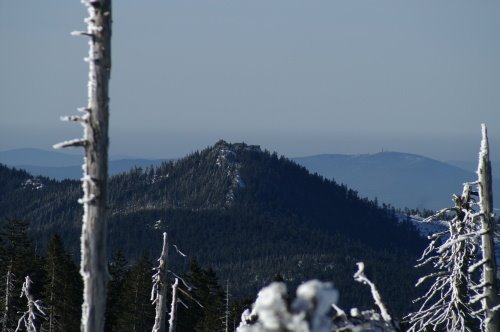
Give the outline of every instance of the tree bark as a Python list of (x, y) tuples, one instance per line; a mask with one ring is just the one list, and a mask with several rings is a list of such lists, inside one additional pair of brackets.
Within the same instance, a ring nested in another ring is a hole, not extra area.
[(84, 111), (88, 114), (84, 119), (84, 135), (85, 157), (83, 184), (84, 196), (82, 202), (84, 206), (84, 212), (81, 241), (81, 273), (84, 283), (84, 301), (82, 307), (82, 313), (81, 332), (101, 332), (104, 328), (104, 316), (106, 305), (107, 265), (107, 247), (106, 243), (107, 229), (107, 191), (108, 169), (108, 132), (109, 104), (108, 89), (111, 65), (111, 0), (89, 0), (85, 2), (89, 12), (87, 32), (90, 37), (89, 59), (88, 106)]
[(481, 246), (483, 259), (485, 260), (482, 271), (483, 276), (482, 281), (485, 285), (483, 289), (482, 309), (484, 310), (486, 316), (485, 323), (485, 330), (488, 332), (495, 332), (500, 331), (500, 316), (497, 311), (492, 311), (491, 308), (498, 304), (496, 273), (496, 266), (494, 244), (494, 239), (493, 210), (491, 165), (489, 157), (489, 148), (486, 125), (482, 124), (482, 138), (478, 169), (478, 174), (481, 220), (483, 233), (481, 237)]
[(12, 317), (13, 312), (12, 303), (13, 294), (12, 296), (13, 287), (13, 283), (11, 269), (10, 267), (6, 274), (5, 295), (4, 312), (3, 321), (2, 332), (7, 332), (11, 330), (11, 326), (13, 318)]
[(104, 315), (106, 307), (107, 265), (107, 192), (108, 170), (108, 146), (109, 98), (108, 90), (111, 68), (111, 28), (112, 22), (111, 7), (111, 0), (82, 0), (88, 10), (89, 16), (84, 20), (87, 24), (87, 31), (73, 32), (74, 35), (83, 35), (89, 37), (89, 56), (85, 59), (89, 64), (88, 87), (88, 106), (79, 110), (85, 115), (64, 117), (65, 120), (80, 122), (84, 128), (84, 137), (54, 145), (55, 148), (76, 147), (85, 147), (85, 154), (83, 168), (84, 173), (82, 178), (83, 196), (79, 201), (83, 206), (84, 211), (81, 240), (81, 262), (80, 273), (83, 279), (84, 287), (81, 327), (81, 332), (100, 332), (104, 330)]
[(226, 284), (226, 289), (225, 308), (225, 315), (224, 320), (225, 318), (224, 324), (225, 332), (228, 332), (229, 330), (229, 282), (227, 279)]
[(172, 286), (172, 298), (170, 315), (169, 324), (169, 332), (175, 332), (176, 330), (176, 321), (177, 301), (177, 294), (178, 282), (178, 278), (176, 278), (174, 283)]
[(157, 286), (155, 298), (156, 304), (156, 310), (155, 323), (153, 327), (153, 332), (164, 332), (166, 323), (167, 300), (166, 296), (167, 292), (168, 280), (168, 249), (167, 234), (165, 231), (163, 234), (163, 246), (162, 253), (159, 260), (158, 274), (157, 277), (159, 279), (154, 281), (158, 283)]

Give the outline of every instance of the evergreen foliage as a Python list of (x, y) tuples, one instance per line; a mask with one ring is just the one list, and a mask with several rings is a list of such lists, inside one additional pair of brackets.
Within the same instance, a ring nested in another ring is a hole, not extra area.
[[(25, 300), (19, 297), (24, 281), (24, 277), (29, 275), (36, 280), (40, 280), (44, 277), (40, 268), (41, 260), (36, 256), (33, 243), (29, 238), (27, 234), (28, 224), (22, 220), (16, 219), (7, 219), (0, 229), (0, 254), (1, 264), (0, 268), (2, 279), (2, 291), (2, 299), (6, 300), (7, 291), (9, 291), (10, 301), (10, 306), (8, 310), (5, 305), (1, 307), (3, 320), (2, 322), (4, 331), (14, 330), (20, 317), (19, 313), (25, 312)], [(31, 288), (31, 292), (36, 298), (40, 298), (41, 288), (41, 282), (36, 282)], [(9, 273), (11, 281), (11, 289), (6, 288), (6, 278)]]
[[(303, 168), (285, 158), (253, 146), (242, 144), (229, 144), (221, 140), (215, 146), (196, 152), (175, 162), (166, 162), (157, 168), (135, 169), (110, 179), (109, 190), (110, 215), (109, 226), (109, 253), (123, 247), (123, 255), (133, 263), (140, 258), (141, 253), (153, 259), (161, 249), (158, 241), (150, 241), (164, 231), (168, 231), (171, 242), (182, 244), (182, 250), (205, 266), (211, 266), (224, 280), (229, 279), (233, 284), (232, 293), (236, 299), (254, 296), (255, 292), (270, 281), (279, 271), (291, 287), (296, 287), (301, 281), (316, 277), (326, 280), (333, 280), (339, 288), (345, 289), (345, 296), (340, 299), (342, 306), (370, 305), (371, 299), (345, 274), (358, 260), (363, 260), (373, 271), (374, 278), (391, 307), (399, 314), (410, 311), (408, 298), (416, 293), (406, 294), (418, 276), (411, 264), (426, 244), (410, 223), (398, 222), (393, 209), (379, 206), (374, 202), (359, 198), (356, 192), (316, 175), (311, 175)], [(37, 247), (43, 249), (53, 234), (59, 232), (75, 262), (79, 259), (79, 242), (81, 207), (76, 202), (81, 195), (78, 181), (54, 181), (41, 177), (33, 178), (28, 173), (0, 166), (0, 186), (8, 189), (8, 195), (0, 194), (0, 219), (10, 217), (29, 220), (29, 232), (37, 236)], [(181, 258), (173, 255), (169, 267), (174, 271), (185, 271), (188, 267)]]
[(124, 301), (120, 299), (126, 291), (124, 288), (124, 282), (129, 269), (129, 265), (121, 250), (119, 250), (114, 254), (109, 266), (110, 279), (108, 283), (107, 303), (105, 327), (105, 331), (109, 332), (117, 330), (117, 320), (123, 310), (122, 306), (125, 305)]
[(110, 329), (113, 331), (151, 331), (154, 321), (154, 306), (151, 305), (150, 298), (152, 267), (151, 260), (145, 257), (141, 257), (130, 269), (125, 275), (123, 281), (123, 287), (117, 299), (118, 308), (120, 309), (118, 317), (116, 317), (116, 328)]
[(81, 311), (82, 281), (77, 267), (64, 250), (63, 244), (60, 236), (54, 235), (48, 245), (47, 251), (43, 268), (45, 275), (45, 280), (44, 289), (42, 294), (47, 314), (47, 319), (43, 325), (44, 330), (51, 332), (77, 331), (80, 325)]
[(188, 292), (180, 296), (182, 302), (186, 304), (187, 308), (181, 304), (178, 308), (177, 326), (179, 331), (194, 331), (198, 332), (219, 331), (223, 331), (224, 296), (224, 292), (218, 281), (215, 271), (210, 267), (206, 269), (202, 268), (196, 261), (192, 261), (189, 270), (186, 275), (185, 280), (192, 289)]

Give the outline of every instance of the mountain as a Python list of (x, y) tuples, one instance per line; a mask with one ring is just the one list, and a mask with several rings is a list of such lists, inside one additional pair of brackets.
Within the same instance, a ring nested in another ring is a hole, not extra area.
[(12, 166), (25, 165), (33, 165), (47, 167), (61, 167), (81, 165), (82, 163), (82, 154), (72, 154), (55, 151), (49, 151), (31, 148), (23, 148), (21, 149), (17, 149), (4, 151), (0, 151), (0, 163)]
[[(36, 149), (26, 148), (24, 149), (17, 149), (0, 152), (0, 163), (28, 171), (31, 174), (37, 176), (43, 176), (58, 180), (71, 179), (80, 179), (82, 176), (82, 166), (83, 158), (81, 154), (72, 154)], [(128, 171), (135, 167), (145, 168), (153, 165), (157, 166), (167, 159), (150, 159), (124, 158), (121, 156), (111, 156), (109, 163), (109, 174), (114, 175)]]
[[(284, 157), (262, 150), (257, 146), (220, 141), (213, 146), (176, 161), (163, 162), (159, 167), (137, 168), (110, 178), (109, 199), (110, 212), (109, 231), (110, 254), (120, 248), (128, 258), (134, 260), (144, 255), (156, 259), (161, 249), (161, 233), (168, 230), (169, 240), (190, 257), (207, 266), (212, 266), (223, 280), (230, 279), (236, 297), (252, 296), (279, 272), (292, 287), (309, 278), (332, 280), (341, 291), (341, 303), (347, 307), (354, 304), (366, 307), (373, 306), (369, 292), (352, 280), (357, 261), (364, 261), (372, 278), (376, 281), (387, 301), (398, 314), (407, 311), (411, 304), (409, 299), (415, 297), (413, 285), (420, 271), (413, 269), (414, 262), (426, 243), (410, 222), (399, 222), (394, 210), (379, 207), (374, 202), (360, 198), (353, 190), (317, 175), (312, 175), (304, 168)], [(30, 231), (40, 248), (44, 248), (51, 234), (58, 232), (69, 246), (67, 251), (78, 258), (82, 208), (76, 201), (81, 195), (80, 182), (71, 180), (57, 181), (44, 177), (35, 177), (24, 171), (0, 165), (0, 221), (9, 218), (19, 218), (30, 222)], [(173, 271), (183, 271), (188, 264), (187, 260), (173, 252), (169, 266)]]
[[(312, 172), (316, 173), (357, 190), (360, 195), (400, 208), (412, 208), (436, 210), (450, 206), (452, 194), (461, 194), (463, 182), (474, 181), (478, 177), (473, 173), (445, 163), (418, 155), (394, 152), (381, 152), (383, 153), (355, 155), (327, 154), (296, 158), (292, 159)], [(495, 181), (493, 186), (495, 203), (500, 204), (500, 181)]]
[[(477, 171), (477, 161), (473, 161), (453, 160), (448, 160), (447, 163), (463, 169), (468, 171), (475, 172)], [(500, 177), (500, 162), (492, 161), (491, 160), (492, 173), (492, 177), (495, 179), (499, 179)]]

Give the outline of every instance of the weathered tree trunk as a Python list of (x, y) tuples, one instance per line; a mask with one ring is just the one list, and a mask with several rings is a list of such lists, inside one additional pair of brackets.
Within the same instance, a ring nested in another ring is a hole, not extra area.
[(176, 328), (176, 317), (177, 305), (178, 297), (177, 299), (178, 278), (176, 278), (174, 283), (172, 286), (172, 298), (170, 315), (169, 324), (169, 332), (175, 332)]
[(111, 7), (111, 0), (83, 0), (89, 14), (85, 21), (87, 25), (87, 31), (72, 33), (90, 37), (88, 62), (89, 66), (88, 95), (88, 106), (79, 110), (85, 112), (83, 116), (68, 116), (66, 120), (80, 122), (84, 128), (84, 138), (72, 140), (55, 145), (55, 149), (82, 145), (85, 149), (82, 184), (84, 195), (80, 201), (83, 205), (84, 211), (81, 240), (81, 267), (80, 272), (83, 278), (84, 286), (84, 300), (82, 308), (81, 332), (101, 332), (104, 328), (104, 316), (106, 305), (107, 265), (106, 241), (107, 225), (107, 191), (108, 169), (108, 132), (109, 104), (108, 89), (111, 66), (111, 26), (112, 22)]
[(84, 282), (84, 302), (82, 308), (82, 315), (81, 332), (99, 332), (104, 330), (104, 316), (106, 305), (107, 265), (107, 247), (106, 243), (107, 229), (107, 191), (108, 169), (108, 131), (109, 107), (108, 86), (110, 77), (111, 61), (111, 0), (91, 0), (86, 3), (89, 13), (87, 20), (90, 37), (89, 61), (88, 104), (88, 121), (84, 128), (85, 150), (85, 159), (83, 184), (84, 194), (83, 200), (84, 208), (84, 215), (81, 242), (81, 272)]
[(225, 307), (225, 311), (224, 324), (225, 332), (228, 332), (229, 330), (229, 290), (229, 282), (227, 279), (226, 284), (226, 290)]
[(166, 323), (167, 298), (166, 298), (168, 282), (168, 249), (167, 234), (165, 231), (163, 234), (163, 247), (161, 255), (159, 261), (159, 265), (157, 273), (155, 282), (155, 287), (154, 292), (157, 294), (153, 294), (156, 305), (156, 312), (155, 321), (152, 332), (164, 332)]
[(498, 304), (496, 273), (496, 266), (494, 244), (494, 238), (493, 209), (491, 164), (489, 157), (489, 148), (486, 125), (482, 124), (482, 138), (478, 169), (478, 175), (481, 219), (482, 225), (481, 246), (484, 263), (482, 273), (483, 276), (482, 281), (484, 284), (483, 291), (482, 308), (486, 314), (485, 325), (486, 332), (496, 332), (500, 331), (500, 316), (498, 311), (489, 310)]
[(13, 284), (12, 275), (10, 267), (6, 275), (5, 295), (4, 312), (2, 323), (3, 323), (2, 332), (11, 331), (12, 326), (11, 325), (13, 320), (12, 315), (13, 317), (13, 309), (12, 305), (13, 293), (12, 295), (13, 289)]
[(55, 299), (54, 298), (55, 278), (55, 263), (52, 259), (51, 265), (52, 263), (51, 270), (51, 274), (50, 279), (51, 277), (50, 290), (50, 298), (49, 319), (49, 325), (48, 332), (52, 332), (54, 331), (54, 327), (55, 319), (54, 321), (55, 316), (54, 309), (54, 303)]

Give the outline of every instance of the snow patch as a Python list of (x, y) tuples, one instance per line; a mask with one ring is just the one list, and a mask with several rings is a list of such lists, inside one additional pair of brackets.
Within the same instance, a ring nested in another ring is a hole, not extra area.
[(156, 174), (154, 174), (151, 180), (151, 184), (153, 184), (161, 182), (161, 181), (169, 178), (169, 173), (168, 173), (164, 175)]
[[(238, 154), (229, 147), (233, 147), (238, 149), (247, 148), (247, 146), (241, 146), (237, 143), (230, 146), (227, 144), (222, 144), (216, 147), (218, 149), (217, 152), (216, 164), (219, 168), (223, 168), (226, 172), (226, 176), (231, 180), (231, 184), (228, 192), (226, 196), (226, 205), (229, 206), (234, 202), (236, 195), (237, 189), (244, 189), (246, 185), (242, 178), (240, 174), (241, 163), (237, 161)], [(251, 146), (248, 148), (256, 149), (256, 147)]]
[(32, 179), (28, 179), (22, 183), (22, 187), (23, 189), (40, 190), (44, 188), (44, 185), (39, 178), (30, 178)]
[(220, 167), (222, 167), (228, 163), (229, 163), (233, 162), (236, 156), (236, 153), (233, 151), (229, 149), (225, 148), (221, 148), (219, 151), (219, 153), (216, 161), (216, 165)]
[(154, 222), (153, 225), (153, 229), (159, 230), (160, 229), (161, 229), (162, 224), (162, 220), (158, 220)]
[(435, 220), (425, 221), (425, 218), (418, 215), (408, 215), (400, 214), (397, 216), (399, 222), (409, 221), (416, 227), (420, 234), (424, 237), (440, 232), (448, 230), (448, 222), (444, 220)]

